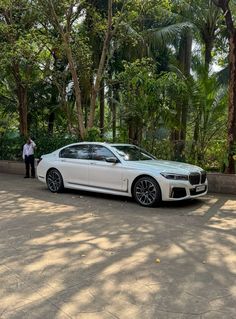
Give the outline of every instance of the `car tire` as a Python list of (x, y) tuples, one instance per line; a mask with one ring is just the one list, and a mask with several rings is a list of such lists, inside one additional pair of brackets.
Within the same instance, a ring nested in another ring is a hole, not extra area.
[(57, 169), (50, 169), (47, 174), (46, 179), (47, 186), (50, 191), (54, 193), (56, 193), (61, 192), (64, 188), (63, 179), (60, 173)]
[(136, 180), (133, 189), (133, 196), (137, 203), (141, 205), (142, 206), (149, 207), (153, 207), (157, 205), (157, 204), (161, 202), (161, 190), (159, 185), (156, 181), (156, 180), (151, 177), (147, 176), (143, 176)]

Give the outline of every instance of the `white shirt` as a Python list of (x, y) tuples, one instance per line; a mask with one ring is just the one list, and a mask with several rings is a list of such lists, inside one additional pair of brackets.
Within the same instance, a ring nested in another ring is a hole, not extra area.
[(31, 143), (30, 144), (26, 143), (23, 148), (23, 154), (22, 156), (24, 160), (25, 158), (25, 156), (29, 156), (34, 154), (34, 149), (36, 146), (36, 145), (31, 139)]

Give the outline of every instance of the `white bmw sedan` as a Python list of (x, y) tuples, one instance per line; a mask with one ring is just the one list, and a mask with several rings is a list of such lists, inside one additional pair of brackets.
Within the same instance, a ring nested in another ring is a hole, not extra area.
[(126, 144), (113, 144), (89, 142), (83, 142), (68, 145), (53, 152), (42, 156), (37, 167), (37, 175), (39, 180), (47, 184), (48, 189), (52, 192), (60, 192), (64, 188), (68, 188), (89, 191), (133, 197), (140, 205), (149, 207), (154, 206), (161, 201), (175, 201), (198, 197), (207, 194), (207, 183), (206, 172), (199, 167), (185, 163), (163, 160), (158, 160), (152, 155), (134, 145)]

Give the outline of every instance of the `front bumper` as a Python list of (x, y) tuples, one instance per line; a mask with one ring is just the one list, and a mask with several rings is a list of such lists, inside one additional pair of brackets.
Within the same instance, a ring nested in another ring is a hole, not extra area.
[(208, 185), (207, 181), (203, 184), (192, 185), (187, 181), (171, 181), (173, 180), (169, 181), (163, 185), (162, 190), (162, 200), (165, 201), (178, 201), (193, 198), (195, 198), (206, 195), (208, 190)]

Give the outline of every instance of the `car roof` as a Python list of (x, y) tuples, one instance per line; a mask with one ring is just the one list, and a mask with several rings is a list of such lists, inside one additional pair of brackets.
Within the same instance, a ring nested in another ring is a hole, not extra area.
[(100, 145), (105, 146), (103, 145), (112, 146), (110, 147), (115, 146), (136, 146), (132, 144), (122, 143), (115, 143), (99, 142), (94, 142), (84, 141), (82, 142), (77, 142), (66, 145), (62, 147), (62, 148), (74, 145), (81, 145), (85, 144), (94, 145)]
[(124, 146), (134, 146), (136, 145), (128, 144), (116, 143), (112, 144), (114, 143), (100, 142), (94, 142), (84, 141), (82, 142), (77, 142), (65, 145), (54, 151), (51, 153), (59, 152), (65, 148), (77, 145), (100, 145), (109, 147)]

